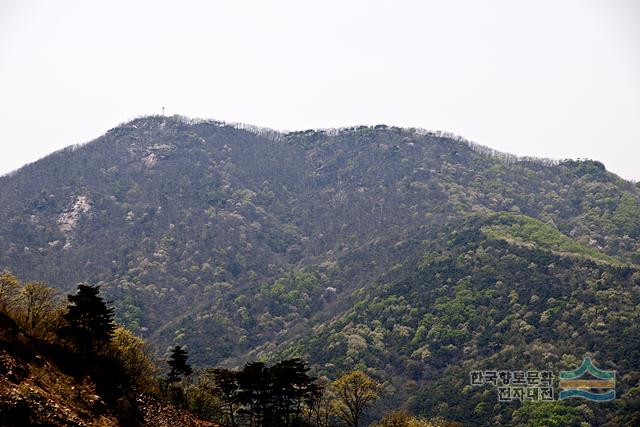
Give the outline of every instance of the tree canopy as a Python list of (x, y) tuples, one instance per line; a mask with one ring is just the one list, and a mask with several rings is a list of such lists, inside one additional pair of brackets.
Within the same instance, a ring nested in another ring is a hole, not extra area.
[(167, 362), (170, 367), (170, 370), (168, 376), (168, 382), (175, 382), (179, 381), (181, 377), (188, 376), (192, 374), (192, 367), (187, 363), (188, 357), (187, 351), (177, 344), (172, 350), (169, 360)]
[(350, 427), (359, 427), (364, 409), (379, 398), (382, 386), (363, 372), (357, 370), (345, 374), (336, 380), (332, 385), (338, 397), (337, 405), (338, 409), (338, 414)]
[(63, 337), (67, 338), (76, 344), (83, 350), (91, 349), (94, 346), (110, 341), (116, 326), (114, 320), (114, 309), (108, 306), (100, 295), (100, 286), (91, 286), (79, 284), (77, 293), (67, 297), (70, 304), (66, 312), (63, 317), (65, 324), (61, 327), (60, 332)]

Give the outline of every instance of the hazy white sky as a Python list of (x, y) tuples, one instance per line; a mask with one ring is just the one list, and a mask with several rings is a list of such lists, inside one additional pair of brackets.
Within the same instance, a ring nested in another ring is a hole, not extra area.
[(639, 0), (578, 0), (304, 1), (157, 1), (72, 1), (0, 0), (0, 173), (5, 173), (64, 146), (91, 140), (117, 124), (140, 115), (158, 114), (165, 105), (167, 113), (242, 122), (286, 130), (379, 123), (447, 130), (493, 148), (518, 154), (557, 158), (584, 157), (602, 160), (609, 169), (628, 179), (640, 180), (640, 11)]

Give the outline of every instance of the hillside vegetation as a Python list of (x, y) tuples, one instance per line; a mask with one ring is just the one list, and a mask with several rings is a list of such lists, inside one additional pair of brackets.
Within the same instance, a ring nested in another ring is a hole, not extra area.
[(547, 250), (562, 255), (569, 255), (587, 258), (606, 263), (622, 265), (620, 261), (613, 257), (607, 255), (595, 248), (579, 243), (563, 234), (553, 227), (527, 216), (508, 214), (500, 214), (496, 219), (496, 223), (482, 228), (483, 233), (491, 238), (503, 240), (509, 243)]
[(468, 387), (469, 371), (483, 367), (571, 369), (587, 353), (605, 368), (619, 371), (618, 403), (572, 410), (579, 402), (549, 407), (536, 416), (565, 413), (576, 423), (625, 425), (638, 388), (640, 297), (640, 187), (609, 173), (601, 163), (591, 160), (548, 161), (502, 154), (451, 135), (381, 125), (284, 133), (211, 121), (155, 116), (135, 119), (86, 144), (64, 149), (0, 179), (0, 265), (28, 281), (42, 280), (67, 293), (79, 283), (98, 284), (114, 306), (117, 321), (152, 344), (162, 358), (177, 344), (188, 348), (193, 365), (239, 367), (256, 358), (270, 363), (299, 355), (310, 362), (313, 372), (332, 380), (356, 366), (384, 385), (383, 397), (369, 416), (378, 419), (385, 410), (402, 406), (427, 417), (437, 416), (471, 425), (521, 422), (528, 407), (497, 403), (494, 389)]
[(179, 407), (161, 392), (159, 370), (154, 364), (143, 341), (124, 328), (114, 323), (109, 308), (98, 295), (99, 288), (79, 287), (79, 293), (68, 297), (70, 304), (64, 304), (56, 298), (54, 290), (39, 282), (21, 283), (7, 271), (0, 274), (0, 424), (4, 427), (49, 426), (138, 426), (161, 427), (190, 426), (215, 427), (219, 424), (203, 419)]

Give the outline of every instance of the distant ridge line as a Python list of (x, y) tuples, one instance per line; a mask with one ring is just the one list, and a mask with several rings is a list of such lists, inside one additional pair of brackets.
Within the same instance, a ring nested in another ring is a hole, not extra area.
[[(359, 125), (331, 128), (314, 128), (298, 131), (280, 131), (267, 127), (262, 127), (241, 122), (228, 122), (221, 120), (211, 119), (193, 118), (181, 115), (169, 116), (187, 125), (202, 124), (212, 124), (224, 127), (227, 126), (240, 130), (244, 130), (275, 141), (281, 141), (286, 136), (291, 134), (310, 131), (317, 132), (322, 132), (330, 136), (336, 136), (344, 132), (351, 132), (363, 128), (374, 129), (381, 128), (395, 128), (411, 132), (420, 136), (431, 136), (439, 138), (444, 138), (465, 144), (473, 151), (479, 154), (500, 160), (508, 164), (520, 162), (524, 162), (541, 164), (545, 166), (556, 166), (569, 159), (562, 160), (543, 157), (529, 156), (521, 156), (497, 150), (468, 139), (460, 135), (448, 131), (438, 130), (430, 130), (418, 127), (399, 127), (383, 125)], [(162, 116), (142, 116), (138, 118), (141, 119), (151, 117), (164, 117)]]
[[(186, 125), (209, 124), (221, 127), (228, 127), (249, 132), (273, 141), (282, 141), (285, 137), (296, 133), (313, 132), (322, 132), (330, 136), (336, 136), (342, 133), (356, 131), (363, 128), (374, 129), (381, 129), (394, 128), (410, 132), (418, 136), (429, 136), (447, 139), (467, 145), (473, 151), (484, 156), (496, 159), (507, 164), (522, 162), (542, 165), (547, 167), (556, 166), (572, 159), (555, 159), (532, 156), (521, 156), (497, 150), (470, 140), (452, 132), (439, 130), (435, 131), (417, 127), (401, 127), (382, 125), (359, 125), (331, 128), (314, 128), (300, 131), (276, 130), (268, 127), (264, 127), (238, 122), (229, 122), (221, 120), (188, 117), (183, 115), (176, 114), (171, 116), (155, 115), (141, 115), (120, 123), (100, 136), (85, 142), (75, 143), (52, 152), (42, 158), (58, 154), (75, 151), (84, 146), (95, 142), (105, 135), (120, 128), (134, 126), (137, 121), (152, 119), (172, 119)], [(38, 159), (0, 176), (2, 178), (14, 176), (18, 172), (27, 168), (42, 159)]]

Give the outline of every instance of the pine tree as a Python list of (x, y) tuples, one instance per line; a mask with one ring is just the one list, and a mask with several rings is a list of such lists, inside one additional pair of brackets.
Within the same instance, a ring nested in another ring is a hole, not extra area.
[(240, 389), (237, 379), (238, 373), (234, 370), (222, 368), (208, 368), (200, 379), (221, 401), (230, 423), (231, 427), (237, 427), (235, 414), (238, 409)]
[(274, 409), (277, 420), (284, 420), (283, 425), (289, 425), (290, 420), (296, 425), (301, 424), (302, 407), (305, 401), (308, 401), (312, 396), (313, 389), (312, 385), (316, 379), (308, 375), (309, 368), (307, 363), (303, 360), (299, 358), (294, 358), (279, 362), (268, 369), (271, 376), (271, 391)]
[(60, 329), (60, 333), (63, 337), (67, 338), (76, 344), (80, 350), (87, 351), (95, 349), (99, 344), (103, 344), (110, 341), (116, 326), (114, 322), (113, 308), (107, 306), (103, 299), (98, 295), (101, 287), (97, 286), (79, 285), (77, 294), (66, 296), (71, 304), (63, 317), (65, 321), (65, 325)]
[(168, 382), (175, 382), (179, 381), (181, 376), (186, 376), (191, 375), (192, 371), (191, 366), (187, 363), (188, 357), (187, 351), (177, 344), (172, 350), (170, 358), (167, 362), (171, 369), (168, 375)]

